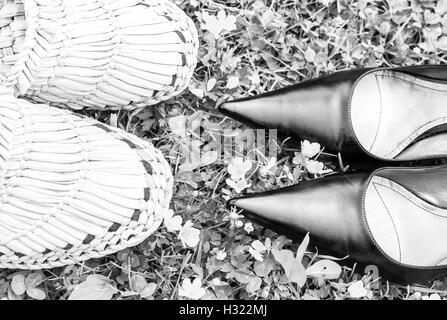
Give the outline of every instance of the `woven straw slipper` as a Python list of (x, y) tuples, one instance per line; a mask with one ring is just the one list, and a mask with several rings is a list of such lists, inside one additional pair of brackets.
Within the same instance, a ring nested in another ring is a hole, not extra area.
[(65, 110), (32, 103), (14, 97), (11, 89), (2, 88), (0, 92), (0, 179), (0, 268), (36, 269), (57, 267), (107, 255), (141, 242), (158, 228), (168, 208), (172, 194), (173, 178), (168, 164), (159, 150), (150, 143), (127, 133)]
[(4, 76), (5, 86), (14, 87), (16, 96), (22, 96), (33, 101), (61, 107), (103, 109), (107, 107), (115, 109), (122, 108), (133, 109), (155, 104), (178, 94), (186, 88), (192, 76), (196, 63), (198, 47), (197, 31), (193, 22), (181, 9), (171, 2), (164, 0), (5, 0), (0, 10), (0, 74)]

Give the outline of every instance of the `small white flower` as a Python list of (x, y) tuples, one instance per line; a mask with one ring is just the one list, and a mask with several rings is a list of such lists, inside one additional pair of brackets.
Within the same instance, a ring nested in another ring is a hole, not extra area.
[(181, 229), (179, 233), (179, 237), (183, 245), (183, 246), (194, 247), (199, 243), (200, 237), (200, 230), (191, 226), (194, 224), (192, 222), (188, 220)]
[(181, 296), (195, 300), (201, 299), (206, 293), (206, 291), (202, 286), (202, 281), (198, 278), (194, 279), (192, 283), (189, 278), (185, 278), (187, 279), (184, 279), (180, 288), (179, 289), (179, 296)]
[(317, 175), (322, 173), (324, 169), (324, 165), (322, 162), (313, 160), (309, 160), (306, 165), (306, 167), (309, 173)]
[(271, 169), (276, 165), (277, 159), (276, 157), (272, 157), (265, 166), (261, 166), (260, 171), (260, 175), (262, 176), (266, 176), (269, 174), (271, 174)]
[(262, 262), (264, 259), (262, 255), (267, 249), (264, 244), (260, 241), (259, 240), (255, 240), (251, 245), (251, 246), (249, 249), (250, 254), (258, 261)]
[(246, 224), (245, 222), (244, 229), (249, 235), (254, 229), (253, 226), (251, 222), (247, 222)]
[(202, 89), (193, 87), (191, 84), (188, 88), (190, 92), (196, 96), (197, 98), (202, 99), (204, 98), (204, 91)]
[(238, 214), (238, 213), (234, 207), (232, 207), (229, 215), (230, 225), (231, 228), (235, 228), (233, 227), (239, 228), (243, 226), (245, 224), (240, 220), (244, 217), (242, 215)]
[(363, 283), (360, 279), (359, 281), (353, 282), (348, 288), (348, 292), (352, 298), (361, 298), (367, 296), (368, 292)]
[(414, 300), (421, 300), (422, 298), (422, 294), (419, 292), (415, 292), (409, 297), (412, 298)]
[(244, 225), (242, 221), (238, 220), (237, 219), (234, 223), (234, 225), (236, 228), (240, 228)]
[(307, 140), (305, 140), (301, 142), (301, 151), (303, 155), (309, 158), (311, 158), (318, 154), (320, 152), (321, 148), (320, 144), (318, 143), (311, 143)]
[(221, 34), (225, 31), (229, 31), (236, 30), (236, 17), (229, 15), (227, 16), (224, 10), (220, 10), (216, 16), (211, 15), (207, 12), (202, 13), (202, 19), (204, 22), (203, 29), (207, 30), (214, 35), (215, 39), (218, 39)]
[(226, 179), (226, 181), (227, 185), (228, 185), (235, 190), (236, 193), (240, 193), (247, 188), (251, 187), (251, 183), (249, 183), (244, 179), (239, 179), (235, 181), (232, 179)]
[(221, 285), (225, 284), (225, 283), (221, 281), (218, 277), (213, 278), (210, 282), (213, 286), (221, 286)]
[(181, 230), (183, 221), (182, 217), (178, 215), (174, 216), (174, 212), (171, 208), (170, 210), (168, 210), (165, 217), (164, 218), (164, 224), (169, 232), (172, 232)]
[(300, 152), (295, 152), (294, 155), (294, 157), (292, 161), (295, 165), (302, 165), (306, 163), (308, 159)]
[(228, 79), (226, 86), (229, 89), (233, 89), (239, 86), (239, 77), (237, 76), (230, 76)]
[(218, 250), (216, 254), (216, 259), (220, 261), (223, 261), (227, 256), (227, 252), (226, 254), (225, 250)]
[(261, 79), (259, 73), (258, 74), (255, 70), (255, 73), (252, 74), (247, 77), (251, 82), (254, 85), (259, 85), (261, 83)]
[(250, 170), (252, 166), (252, 162), (249, 160), (245, 160), (241, 157), (236, 157), (232, 159), (231, 158), (230, 164), (229, 164), (227, 169), (229, 174), (230, 174), (232, 180), (235, 181), (246, 178), (245, 177), (246, 173)]
[(239, 214), (238, 213), (235, 209), (232, 209), (230, 212), (229, 216), (230, 220), (238, 220), (243, 218), (243, 216)]

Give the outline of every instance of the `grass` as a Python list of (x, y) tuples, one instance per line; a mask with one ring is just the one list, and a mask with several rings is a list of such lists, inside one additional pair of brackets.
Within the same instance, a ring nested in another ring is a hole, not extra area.
[[(310, 276), (301, 287), (284, 276), (283, 267), (270, 252), (271, 248), (296, 251), (298, 245), (256, 224), (251, 232), (247, 221), (238, 218), (225, 207), (225, 201), (238, 193), (226, 181), (232, 177), (227, 167), (236, 157), (254, 153), (243, 146), (238, 150), (239, 154), (224, 161), (214, 161), (212, 150), (222, 131), (232, 136), (241, 133), (244, 127), (217, 113), (216, 104), (223, 100), (262, 93), (327, 73), (356, 67), (409, 65), (431, 63), (445, 63), (447, 46), (447, 1), (408, 1), (292, 0), (246, 1), (232, 0), (220, 1), (192, 0), (177, 2), (197, 24), (201, 44), (198, 63), (191, 86), (181, 96), (156, 106), (133, 112), (85, 112), (90, 116), (150, 140), (163, 151), (171, 163), (176, 182), (172, 204), (173, 211), (200, 230), (200, 242), (193, 248), (184, 248), (177, 232), (168, 232), (164, 226), (140, 245), (107, 257), (72, 266), (39, 272), (7, 270), (0, 271), (0, 298), (21, 299), (41, 298), (52, 299), (65, 299), (90, 275), (95, 274), (113, 290), (101, 298), (128, 299), (177, 299), (180, 289), (185, 289), (184, 279), (200, 279), (200, 285), (191, 291), (205, 290), (204, 299), (349, 299), (357, 297), (364, 299), (435, 299), (445, 297), (447, 292), (445, 279), (417, 286), (401, 286), (368, 276), (354, 266), (343, 267), (337, 279), (327, 280)], [(294, 150), (282, 150), (267, 176), (259, 173), (269, 160), (262, 157), (253, 158), (243, 180), (251, 186), (243, 189), (250, 192), (278, 188), (314, 177), (300, 165)], [(19, 295), (14, 292), (14, 280), (22, 275), (33, 281), (30, 288), (39, 288), (40, 295), (32, 291)], [(219, 11), (224, 11), (228, 29), (218, 31), (205, 15), (217, 16)], [(200, 132), (201, 139), (190, 159), (186, 155), (184, 145)], [(323, 258), (308, 251), (303, 260), (305, 265)], [(209, 157), (199, 164), (196, 154), (199, 149)], [(261, 262), (252, 253), (257, 244), (262, 255)], [(325, 164), (336, 171), (340, 169), (338, 161)], [(193, 129), (186, 134), (179, 130), (179, 125)], [(236, 17), (235, 29), (231, 27), (232, 17)]]

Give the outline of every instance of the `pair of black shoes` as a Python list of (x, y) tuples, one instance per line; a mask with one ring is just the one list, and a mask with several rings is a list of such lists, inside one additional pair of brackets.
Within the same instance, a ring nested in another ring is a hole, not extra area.
[(342, 155), (356, 172), (333, 175), (272, 191), (238, 197), (230, 200), (229, 204), (241, 208), (246, 216), (294, 239), (300, 239), (309, 232), (313, 243), (324, 253), (343, 257), (347, 256), (363, 265), (376, 265), (382, 277), (392, 281), (405, 283), (424, 282), (447, 273), (447, 164), (447, 105), (447, 66), (426, 65), (410, 67), (358, 69), (337, 73), (258, 96), (227, 102), (218, 107), (221, 112), (252, 127), (277, 129), (282, 135), (319, 142), (328, 150)]

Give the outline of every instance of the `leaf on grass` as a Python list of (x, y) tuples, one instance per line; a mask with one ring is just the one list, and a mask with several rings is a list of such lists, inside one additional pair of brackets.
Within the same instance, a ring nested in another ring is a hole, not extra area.
[(185, 223), (181, 230), (179, 232), (179, 237), (183, 245), (189, 247), (193, 248), (194, 247), (199, 243), (200, 239), (200, 230), (196, 228), (193, 227), (193, 223), (189, 220), (185, 222)]
[(282, 266), (285, 272), (286, 276), (290, 282), (294, 282), (298, 284), (301, 288), (305, 283), (307, 279), (306, 271), (302, 263), (302, 261), (310, 240), (308, 233), (301, 243), (297, 251), (296, 258), (292, 251), (284, 249), (280, 250), (276, 249), (272, 249), (272, 253), (274, 257)]
[(117, 291), (117, 290), (113, 283), (109, 278), (99, 275), (89, 275), (86, 280), (77, 286), (73, 291), (67, 300), (110, 300)]
[(203, 273), (204, 273), (203, 270), (202, 266), (199, 265), (194, 263), (190, 263), (189, 265), (194, 272), (199, 276), (199, 278), (203, 279), (204, 278)]
[(262, 279), (258, 277), (254, 276), (247, 285), (246, 288), (247, 292), (254, 294), (255, 293), (259, 290), (262, 284)]
[(201, 155), (200, 162), (200, 166), (207, 166), (212, 164), (217, 161), (218, 157), (218, 152), (216, 151), (208, 151)]
[(236, 271), (234, 274), (235, 279), (239, 282), (243, 284), (248, 284), (252, 280), (253, 276), (249, 274), (244, 272)]
[(216, 298), (221, 300), (223, 299), (227, 299), (233, 296), (233, 291), (230, 285), (226, 284), (225, 285), (221, 285), (215, 286), (213, 287)]
[(300, 261), (301, 262), (303, 258), (309, 244), (310, 240), (309, 233), (307, 233), (300, 245), (297, 251), (297, 254), (296, 259)]
[(141, 297), (146, 299), (150, 297), (155, 293), (157, 286), (157, 284), (155, 283), (148, 283), (145, 287), (140, 293), (140, 295)]
[(306, 272), (307, 276), (316, 277), (320, 277), (327, 280), (333, 280), (338, 279), (342, 271), (341, 267), (336, 262), (329, 260), (320, 260), (312, 265), (306, 269)]
[(7, 294), (8, 300), (23, 300), (23, 296), (22, 295), (18, 295), (13, 291), (12, 287), (9, 287), (7, 291)]
[(186, 137), (186, 124), (187, 120), (185, 116), (184, 115), (180, 115), (178, 116), (172, 117), (168, 119), (168, 125), (173, 133), (178, 136), (181, 137)]
[(217, 82), (218, 81), (214, 78), (210, 78), (212, 79), (209, 79), (207, 83), (207, 87), (206, 87), (208, 92), (210, 92), (215, 86)]
[(262, 277), (267, 277), (273, 269), (274, 267), (274, 263), (271, 258), (268, 258), (263, 261), (264, 262), (255, 261), (254, 266), (254, 270), (257, 276)]
[(27, 288), (33, 288), (38, 286), (44, 279), (44, 275), (40, 272), (34, 272), (30, 274), (25, 278), (25, 284)]
[(130, 282), (132, 290), (139, 293), (140, 293), (143, 291), (147, 284), (147, 283), (144, 277), (138, 274), (134, 274), (131, 278), (131, 282)]
[(272, 244), (272, 248), (277, 249), (282, 249), (284, 246), (292, 241), (287, 238), (288, 237), (283, 236), (279, 236), (278, 238), (274, 240)]
[(181, 164), (179, 167), (179, 172), (183, 173), (184, 172), (191, 172), (198, 168), (199, 164), (197, 163), (189, 163), (188, 162)]
[(203, 89), (202, 91), (200, 88), (195, 88), (191, 86), (188, 88), (190, 92), (198, 98), (201, 99), (203, 99), (204, 95)]
[(301, 288), (305, 283), (307, 279), (305, 269), (300, 259), (295, 258), (293, 252), (289, 250), (284, 249), (280, 250), (276, 249), (272, 249), (272, 253), (275, 259), (280, 263), (284, 270), (287, 278), (290, 282), (294, 282), (298, 284)]
[(46, 293), (42, 290), (38, 288), (31, 287), (26, 290), (27, 295), (32, 298), (38, 300), (44, 300), (46, 297)]
[(22, 295), (26, 292), (25, 277), (23, 274), (16, 274), (13, 278), (11, 284), (11, 288), (16, 295)]

